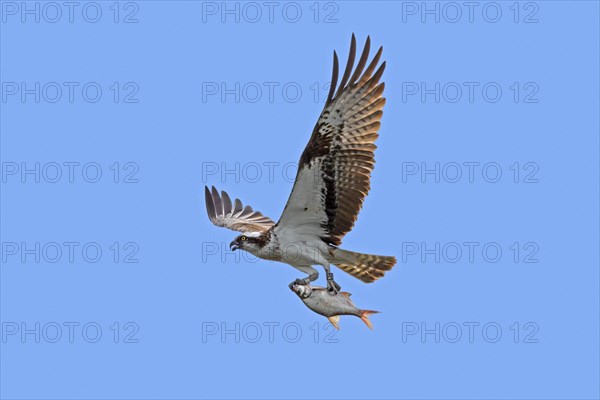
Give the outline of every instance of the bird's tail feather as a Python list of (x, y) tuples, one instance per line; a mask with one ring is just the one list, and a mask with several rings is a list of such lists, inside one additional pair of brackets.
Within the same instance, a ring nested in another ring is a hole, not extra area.
[(396, 264), (396, 258), (392, 256), (383, 256), (358, 253), (340, 249), (335, 250), (333, 258), (330, 262), (356, 278), (366, 283), (370, 283), (380, 278)]

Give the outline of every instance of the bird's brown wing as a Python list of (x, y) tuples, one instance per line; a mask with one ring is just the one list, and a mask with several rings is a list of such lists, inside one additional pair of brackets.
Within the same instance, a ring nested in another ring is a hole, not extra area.
[(339, 86), (337, 86), (338, 74), (338, 59), (334, 51), (332, 82), (325, 106), (318, 120), (311, 137), (300, 159), (298, 171), (292, 191), (283, 213), (275, 229), (276, 233), (298, 240), (304, 240), (317, 236), (329, 244), (339, 245), (344, 235), (351, 230), (370, 188), (370, 176), (374, 166), (374, 150), (385, 100), (382, 96), (385, 84), (379, 82), (385, 69), (385, 61), (377, 68), (382, 52), (381, 47), (367, 66), (371, 40), (367, 39), (356, 68), (353, 70), (356, 52), (356, 41), (353, 34), (347, 64)]
[(241, 232), (263, 232), (272, 227), (275, 223), (269, 218), (254, 210), (248, 205), (244, 207), (242, 203), (239, 199), (235, 199), (233, 204), (228, 194), (223, 190), (220, 195), (213, 185), (212, 190), (205, 186), (205, 197), (208, 216), (211, 221), (214, 225)]

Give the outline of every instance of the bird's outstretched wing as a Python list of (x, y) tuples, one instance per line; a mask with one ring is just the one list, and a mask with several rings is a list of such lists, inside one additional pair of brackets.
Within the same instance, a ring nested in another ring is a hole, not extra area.
[(205, 196), (207, 212), (210, 220), (214, 225), (241, 232), (262, 232), (267, 230), (275, 224), (271, 219), (254, 210), (248, 205), (244, 207), (241, 201), (237, 198), (233, 204), (227, 192), (222, 191), (220, 196), (214, 185), (211, 191), (205, 186)]
[(356, 50), (356, 41), (353, 34), (347, 63), (341, 82), (336, 92), (338, 76), (338, 59), (334, 51), (332, 82), (325, 106), (318, 120), (311, 137), (300, 159), (295, 183), (288, 201), (274, 232), (301, 240), (318, 237), (330, 244), (339, 245), (344, 235), (352, 229), (370, 187), (370, 175), (374, 165), (374, 150), (385, 100), (382, 96), (385, 83), (379, 83), (385, 68), (385, 61), (376, 70), (382, 51), (381, 47), (366, 68), (370, 49), (370, 41), (368, 37), (356, 68), (353, 72)]

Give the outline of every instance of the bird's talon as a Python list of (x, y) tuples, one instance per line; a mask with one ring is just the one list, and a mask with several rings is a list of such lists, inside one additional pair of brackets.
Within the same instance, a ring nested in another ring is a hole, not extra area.
[(341, 288), (341, 286), (334, 281), (333, 280), (329, 280), (327, 283), (327, 287), (328, 291), (336, 295)]

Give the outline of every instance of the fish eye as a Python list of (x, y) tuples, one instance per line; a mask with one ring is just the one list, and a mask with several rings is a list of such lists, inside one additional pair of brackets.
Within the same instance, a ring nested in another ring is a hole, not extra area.
[(248, 238), (244, 235), (243, 234), (240, 238), (241, 241), (246, 241), (247, 239)]

